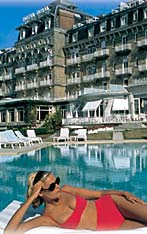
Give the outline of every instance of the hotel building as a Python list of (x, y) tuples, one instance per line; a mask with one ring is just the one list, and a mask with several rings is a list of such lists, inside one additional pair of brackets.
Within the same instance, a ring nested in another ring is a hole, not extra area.
[[(60, 106), (63, 110), (64, 124), (89, 123), (114, 122), (136, 120), (146, 120), (147, 106), (147, 80), (146, 76), (147, 70), (147, 2), (144, 0), (131, 0), (126, 3), (121, 2), (118, 8), (113, 10), (109, 13), (93, 17), (81, 11), (69, 0), (58, 0), (53, 2), (49, 5), (23, 18), (23, 24), (17, 28), (19, 32), (18, 40), (15, 44), (13, 48), (1, 50), (0, 59), (0, 126), (23, 125), (28, 124), (32, 116), (32, 122), (42, 123), (46, 115), (54, 111), (56, 106)], [(33, 118), (35, 112), (36, 119)]]

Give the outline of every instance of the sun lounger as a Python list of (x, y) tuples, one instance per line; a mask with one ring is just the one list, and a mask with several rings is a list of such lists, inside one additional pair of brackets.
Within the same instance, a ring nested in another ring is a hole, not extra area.
[(1, 148), (6, 147), (6, 148), (9, 147), (13, 148), (17, 147), (21, 148), (21, 144), (20, 141), (16, 141), (11, 139), (10, 138), (6, 132), (7, 131), (4, 131), (0, 132), (0, 137), (1, 141), (0, 139), (1, 143)]
[(78, 128), (77, 133), (76, 139), (77, 141), (82, 140), (86, 141), (87, 139), (87, 129), (79, 129)]
[(21, 141), (21, 139), (24, 140), (28, 141), (30, 145), (33, 145), (33, 138), (27, 137), (25, 137), (18, 129), (16, 132), (15, 130), (15, 134)]
[(33, 142), (43, 143), (42, 142), (42, 138), (41, 137), (37, 137), (35, 131), (36, 130), (27, 130), (27, 136), (33, 140)]
[(30, 141), (29, 141), (25, 139), (19, 139), (15, 134), (13, 131), (14, 130), (6, 130), (5, 133), (8, 139), (19, 143), (22, 145), (20, 146), (25, 146), (30, 145)]
[(56, 137), (53, 137), (53, 141), (55, 142), (64, 141), (65, 142), (69, 140), (69, 129), (67, 128), (61, 128), (60, 131), (60, 135)]
[[(42, 227), (35, 228), (24, 233), (27, 234), (41, 234), (39, 233), (47, 234), (51, 233), (58, 234), (84, 234), (88, 233), (95, 234), (102, 234), (100, 233), (107, 234), (138, 234), (142, 233), (143, 234), (147, 233), (147, 227), (137, 229), (129, 230), (124, 230), (106, 231), (100, 231), (82, 230), (76, 230), (68, 229), (53, 227), (46, 227), (42, 226)], [(12, 216), (21, 205), (22, 204), (20, 201), (14, 200), (3, 210), (0, 213), (0, 234), (3, 234), (3, 231), (6, 226), (8, 222)], [(39, 216), (42, 212), (41, 208), (34, 209), (30, 207), (27, 212), (24, 218), (24, 220), (32, 219), (33, 218)]]

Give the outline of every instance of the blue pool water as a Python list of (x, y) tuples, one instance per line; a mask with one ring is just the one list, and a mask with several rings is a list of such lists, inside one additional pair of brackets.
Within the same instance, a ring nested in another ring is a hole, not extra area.
[(27, 177), (30, 172), (38, 170), (43, 170), (52, 171), (57, 176), (61, 176), (61, 185), (66, 184), (70, 184), (74, 186), (78, 186), (93, 189), (109, 189), (126, 190), (131, 192), (143, 199), (147, 201), (147, 144), (114, 144), (88, 145), (72, 145), (52, 146), (17, 156), (0, 156), (0, 211), (10, 202), (15, 199), (17, 200), (24, 201), (26, 191)]

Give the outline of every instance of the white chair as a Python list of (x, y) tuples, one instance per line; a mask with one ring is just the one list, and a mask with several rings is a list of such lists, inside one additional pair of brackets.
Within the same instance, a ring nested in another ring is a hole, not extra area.
[(19, 147), (20, 149), (23, 144), (23, 146), (25, 145), (24, 142), (21, 142), (18, 140), (13, 139), (8, 133), (8, 130), (0, 132), (0, 137), (1, 145), (0, 143), (2, 149), (2, 146), (6, 147), (8, 146), (12, 148)]
[(79, 129), (75, 132), (77, 132), (76, 140), (79, 141), (77, 140), (82, 140), (86, 141), (87, 139), (87, 129)]
[(29, 142), (30, 145), (33, 145), (33, 138), (27, 137), (26, 137), (18, 130), (16, 130), (15, 133), (17, 137), (21, 140), (21, 139)]
[(60, 131), (60, 135), (57, 137), (53, 137), (53, 140), (54, 142), (65, 141), (65, 142), (69, 140), (69, 129), (67, 128), (61, 128)]
[(42, 143), (42, 138), (41, 137), (37, 137), (35, 131), (36, 130), (27, 130), (27, 135), (30, 139), (31, 137), (34, 143), (35, 141), (39, 143)]
[(13, 130), (7, 130), (5, 131), (9, 139), (17, 142), (17, 141), (23, 146), (31, 145), (31, 141), (29, 139), (22, 137), (24, 138), (20, 138), (17, 136), (16, 135)]

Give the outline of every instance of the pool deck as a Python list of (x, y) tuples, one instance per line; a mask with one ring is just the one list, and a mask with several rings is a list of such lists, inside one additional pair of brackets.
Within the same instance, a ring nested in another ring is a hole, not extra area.
[(12, 149), (12, 148), (7, 149), (9, 148), (0, 149), (0, 156), (11, 156), (18, 155), (26, 153), (30, 151), (36, 150), (47, 147), (48, 146), (55, 145), (59, 145), (76, 144), (115, 144), (132, 143), (147, 143), (147, 140), (145, 139), (134, 139), (130, 140), (124, 140), (120, 141), (108, 140), (97, 140), (79, 141), (71, 141), (64, 143), (66, 142), (62, 142), (56, 143), (58, 142), (44, 141), (43, 143), (37, 144), (32, 145), (34, 146), (29, 146), (25, 147)]

